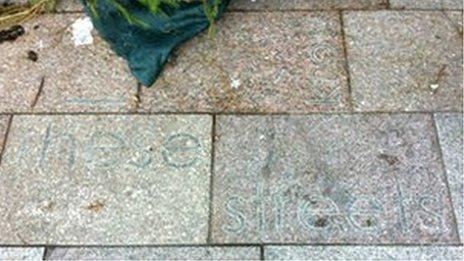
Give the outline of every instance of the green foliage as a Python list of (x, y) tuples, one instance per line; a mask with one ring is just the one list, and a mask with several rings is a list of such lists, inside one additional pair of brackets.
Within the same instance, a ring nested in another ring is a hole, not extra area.
[(40, 4), (44, 5), (43, 6), (44, 11), (48, 11), (49, 12), (54, 10), (56, 5), (57, 0), (30, 0), (28, 1), (30, 6), (34, 6)]
[[(165, 15), (163, 12), (161, 7), (164, 5), (168, 5), (175, 8), (182, 2), (202, 1), (204, 7), (205, 13), (211, 25), (210, 29), (210, 33), (213, 33), (214, 29), (214, 22), (218, 15), (218, 11), (221, 0), (214, 0), (213, 4), (210, 4), (208, 0), (136, 0), (147, 7), (153, 14), (158, 15)], [(97, 5), (99, 1), (106, 1), (111, 4), (119, 11), (121, 15), (127, 19), (130, 23), (135, 24), (142, 26), (147, 26), (145, 23), (132, 14), (121, 4), (119, 0), (88, 0), (89, 7), (94, 15), (98, 18)]]

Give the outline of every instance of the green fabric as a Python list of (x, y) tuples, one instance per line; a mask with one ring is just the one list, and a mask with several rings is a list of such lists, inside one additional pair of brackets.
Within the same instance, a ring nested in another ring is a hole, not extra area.
[[(164, 15), (154, 15), (144, 6), (134, 0), (119, 0), (128, 11), (142, 21), (145, 25), (130, 24), (117, 10), (114, 6), (107, 1), (100, 0), (97, 7), (98, 16), (94, 16), (87, 5), (86, 10), (91, 17), (95, 27), (103, 38), (109, 43), (116, 53), (126, 59), (133, 74), (144, 86), (151, 86), (156, 81), (172, 51), (181, 44), (190, 39), (209, 27), (209, 22), (204, 12), (204, 8), (201, 2), (187, 2), (183, 3), (177, 8), (172, 8), (168, 6), (163, 6)], [(220, 8), (220, 13), (224, 12), (229, 0), (222, 0)]]

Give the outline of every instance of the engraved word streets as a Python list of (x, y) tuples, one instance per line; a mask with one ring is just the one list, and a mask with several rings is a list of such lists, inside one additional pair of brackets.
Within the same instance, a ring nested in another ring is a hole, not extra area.
[[(53, 167), (59, 167), (63, 170), (72, 171), (76, 168), (77, 163), (82, 163), (87, 170), (115, 168), (129, 168), (143, 170), (156, 164), (155, 159), (161, 159), (162, 164), (176, 168), (188, 168), (196, 164), (200, 158), (201, 144), (198, 138), (188, 133), (174, 133), (167, 135), (162, 135), (164, 140), (159, 147), (155, 147), (153, 134), (149, 140), (140, 140), (135, 136), (129, 138), (122, 134), (108, 131), (97, 131), (84, 138), (73, 134), (50, 124), (40, 136), (33, 134), (23, 137), (15, 158), (16, 164), (31, 166), (40, 170), (49, 170)], [(33, 160), (35, 165), (30, 165)]]
[[(316, 184), (309, 185), (305, 184), (292, 183), (275, 188), (267, 187), (262, 181), (257, 184), (254, 195), (250, 197), (235, 195), (229, 196), (224, 205), (225, 223), (221, 225), (221, 230), (230, 235), (238, 236), (251, 231), (259, 232), (263, 236), (275, 233), (280, 234), (289, 231), (296, 231), (313, 234), (322, 233), (345, 234), (351, 232), (373, 233), (380, 234), (388, 230), (399, 230), (402, 234), (407, 235), (418, 229), (430, 235), (440, 235), (446, 226), (439, 200), (431, 195), (423, 195), (412, 199), (397, 198), (396, 202), (387, 203), (372, 195), (354, 194), (340, 186), (334, 185), (334, 194), (325, 194)], [(415, 210), (406, 214), (406, 209)]]

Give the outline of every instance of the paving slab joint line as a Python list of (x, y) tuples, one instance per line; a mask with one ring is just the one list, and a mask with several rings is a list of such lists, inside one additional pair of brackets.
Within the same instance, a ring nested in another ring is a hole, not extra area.
[(214, 193), (213, 189), (214, 185), (214, 170), (215, 154), (216, 132), (216, 116), (214, 113), (212, 116), (211, 137), (212, 141), (211, 139), (210, 168), (210, 176), (209, 197), (209, 213), (207, 241), (208, 245), (213, 243), (212, 233), (213, 213), (213, 199)]
[(452, 11), (458, 11), (463, 12), (463, 9), (455, 8), (439, 8), (435, 9), (419, 8), (410, 8), (392, 7), (388, 2), (388, 5), (384, 5), (384, 7), (374, 8), (342, 8), (320, 9), (285, 9), (281, 10), (277, 9), (266, 10), (262, 9), (261, 10), (257, 9), (231, 9), (226, 11), (226, 13), (284, 13), (288, 12), (301, 13), (307, 13), (328, 12), (326, 13), (335, 12), (371, 12), (388, 11), (392, 11), (397, 12), (395, 11), (416, 12), (429, 12)]
[(51, 13), (53, 14), (82, 14), (86, 13), (84, 11), (74, 10), (63, 10), (59, 11), (55, 11)]
[(456, 235), (460, 244), (462, 244), (462, 239), (461, 239), (459, 234), (459, 230), (454, 203), (452, 197), (450, 186), (448, 178), (448, 175), (444, 159), (442, 147), (441, 145), (439, 136), (437, 120), (436, 119), (435, 114), (431, 114), (433, 122), (434, 134), (434, 135), (436, 146), (438, 146), (439, 159), (443, 169), (443, 174), (444, 181), (446, 185), (448, 197), (449, 202), (451, 207), (452, 217), (454, 224), (454, 229), (456, 233)]
[(463, 243), (445, 243), (439, 244), (435, 243), (419, 244), (407, 244), (403, 243), (393, 244), (372, 244), (368, 243), (364, 244), (344, 243), (248, 243), (250, 244), (242, 243), (229, 243), (219, 244), (213, 243), (215, 244), (159, 244), (151, 245), (153, 244), (125, 245), (57, 245), (53, 244), (49, 245), (38, 244), (18, 245), (4, 245), (0, 244), (0, 248), (31, 248), (29, 247), (38, 248), (47, 248), (47, 256), (56, 248), (172, 248), (217, 247), (237, 248), (244, 247), (252, 247), (257, 248), (271, 246), (279, 246), (284, 247), (288, 246), (307, 247), (325, 247), (323, 246), (332, 247), (463, 247)]
[(298, 112), (244, 112), (240, 111), (234, 112), (220, 112), (198, 111), (185, 112), (183, 111), (139, 111), (129, 111), (117, 112), (96, 112), (98, 111), (90, 112), (22, 112), (18, 111), (12, 112), (0, 112), (0, 116), (20, 115), (35, 116), (59, 116), (74, 115), (89, 116), (94, 115), (98, 116), (105, 115), (119, 115), (123, 116), (142, 115), (176, 115), (180, 116), (185, 115), (198, 115), (235, 116), (299, 116), (322, 115), (374, 115), (379, 114), (392, 115), (405, 114), (409, 115), (420, 114), (443, 113), (463, 113), (463, 111), (455, 110), (442, 110), (432, 111), (428, 110), (422, 111), (400, 111), (402, 110), (394, 111), (320, 111)]
[(2, 162), (2, 158), (4, 153), (6, 149), (8, 139), (14, 115), (10, 115), (7, 123), (7, 127), (5, 133), (0, 133), (0, 135), (4, 135), (3, 143), (1, 144), (0, 145), (0, 166)]
[[(448, 12), (450, 11), (463, 12), (463, 9), (455, 8), (428, 9), (422, 8), (410, 8), (392, 7), (388, 1), (384, 7), (374, 8), (343, 8), (321, 9), (290, 9), (280, 10), (276, 9), (266, 10), (253, 9), (255, 10), (242, 9), (238, 8), (227, 10), (226, 13), (275, 13), (298, 12), (304, 13), (323, 12), (338, 12), (351, 11), (355, 12), (360, 11), (370, 12), (385, 11), (415, 11), (422, 12), (444, 11)], [(60, 15), (77, 14), (85, 14), (85, 11), (58, 11), (50, 14)]]

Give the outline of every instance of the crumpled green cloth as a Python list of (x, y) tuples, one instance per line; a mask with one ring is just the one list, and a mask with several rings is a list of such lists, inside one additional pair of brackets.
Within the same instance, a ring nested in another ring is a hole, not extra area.
[[(114, 6), (105, 0), (99, 0), (97, 8), (98, 14), (96, 17), (91, 11), (85, 0), (83, 0), (86, 5), (86, 11), (92, 19), (94, 25), (101, 35), (111, 46), (118, 55), (126, 59), (133, 74), (143, 86), (152, 86), (161, 72), (173, 49), (190, 39), (209, 27), (209, 22), (204, 12), (204, 8), (201, 2), (196, 1), (192, 2), (184, 2), (178, 7), (174, 8), (167, 6), (162, 7), (164, 15), (155, 15), (150, 12), (147, 7), (142, 5), (137, 0), (120, 0), (119, 2), (133, 15), (143, 22), (145, 26), (129, 23)], [(219, 13), (222, 14), (230, 0), (222, 0)]]

